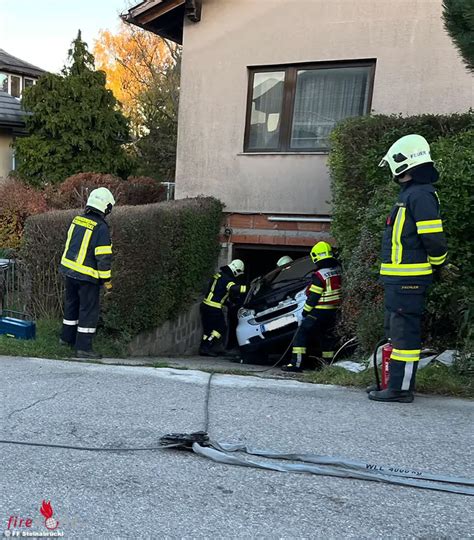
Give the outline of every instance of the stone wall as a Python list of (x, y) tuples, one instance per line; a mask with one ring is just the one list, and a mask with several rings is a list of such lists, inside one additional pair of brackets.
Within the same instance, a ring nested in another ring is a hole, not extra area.
[(202, 334), (202, 329), (199, 309), (200, 301), (194, 304), (187, 312), (183, 312), (175, 321), (167, 321), (159, 327), (153, 330), (142, 333), (135, 337), (129, 346), (129, 354), (132, 356), (162, 356), (185, 355), (193, 355), (197, 354)]

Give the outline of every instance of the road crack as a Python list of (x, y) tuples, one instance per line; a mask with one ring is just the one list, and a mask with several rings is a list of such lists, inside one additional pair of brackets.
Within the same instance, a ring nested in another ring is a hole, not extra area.
[(56, 392), (54, 395), (39, 399), (25, 407), (18, 409), (16, 409), (12, 411), (8, 414), (7, 419), (10, 420), (13, 415), (13, 414), (25, 411), (29, 409), (42, 402), (55, 399), (60, 393), (65, 393), (63, 392)]

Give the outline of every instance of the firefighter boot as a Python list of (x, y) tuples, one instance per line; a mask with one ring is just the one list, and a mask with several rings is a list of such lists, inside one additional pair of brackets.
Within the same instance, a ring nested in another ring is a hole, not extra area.
[(291, 362), (286, 365), (282, 366), (281, 371), (288, 372), (299, 373), (303, 371), (302, 365), (303, 365), (304, 356), (306, 355), (306, 347), (294, 346), (292, 352), (292, 358)]
[(218, 353), (212, 348), (215, 344), (215, 340), (213, 335), (209, 336), (211, 337), (207, 337), (201, 341), (201, 345), (199, 349), (199, 355), (202, 356), (213, 357), (217, 357)]
[(418, 364), (417, 362), (407, 362), (394, 360), (390, 360), (389, 367), (389, 387), (384, 390), (370, 392), (368, 397), (372, 400), (386, 402), (392, 402), (411, 403), (414, 399), (413, 391), (415, 382), (415, 378)]
[(368, 396), (370, 400), (385, 402), (391, 402), (410, 403), (414, 401), (414, 394), (410, 391), (395, 390), (390, 388), (386, 388), (388, 389), (377, 391), (370, 391)]

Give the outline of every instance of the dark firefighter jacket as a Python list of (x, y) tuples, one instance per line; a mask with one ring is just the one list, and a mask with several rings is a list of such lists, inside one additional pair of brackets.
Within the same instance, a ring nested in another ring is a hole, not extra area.
[(439, 199), (433, 184), (438, 178), (438, 173), (431, 163), (412, 170), (413, 180), (402, 186), (398, 200), (387, 219), (382, 244), (381, 258), (382, 262), (380, 272), (382, 281), (388, 284), (407, 283), (420, 284), (429, 283), (432, 279), (433, 268), (439, 267), (444, 264), (447, 256), (447, 245), (440, 216), (440, 208)]
[(219, 272), (214, 275), (210, 281), (209, 286), (203, 301), (204, 304), (215, 308), (222, 308), (230, 295), (237, 296), (240, 294), (244, 294), (247, 290), (247, 286), (238, 284), (233, 280), (235, 279), (232, 272), (228, 266), (223, 266)]
[(74, 218), (69, 228), (65, 247), (60, 266), (60, 272), (66, 276), (85, 281), (100, 283), (111, 280), (112, 247), (108, 225), (100, 213), (88, 212)]
[(342, 280), (341, 277), (341, 268), (337, 260), (332, 258), (324, 260), (319, 263), (321, 267), (316, 270), (312, 277), (312, 283), (308, 290), (308, 296), (303, 310), (304, 314), (310, 314), (314, 309), (319, 310), (334, 310), (340, 307), (342, 298), (341, 291)]

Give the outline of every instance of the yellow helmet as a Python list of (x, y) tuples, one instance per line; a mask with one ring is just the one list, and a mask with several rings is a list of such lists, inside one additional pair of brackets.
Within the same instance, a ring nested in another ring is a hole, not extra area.
[(414, 134), (410, 134), (399, 139), (393, 144), (379, 164), (379, 168), (388, 164), (394, 176), (398, 176), (421, 164), (428, 163), (432, 163), (430, 152), (430, 147), (425, 138), (420, 135)]
[(316, 263), (324, 259), (333, 258), (332, 247), (329, 243), (323, 241), (319, 241), (311, 250), (310, 255), (313, 262)]

